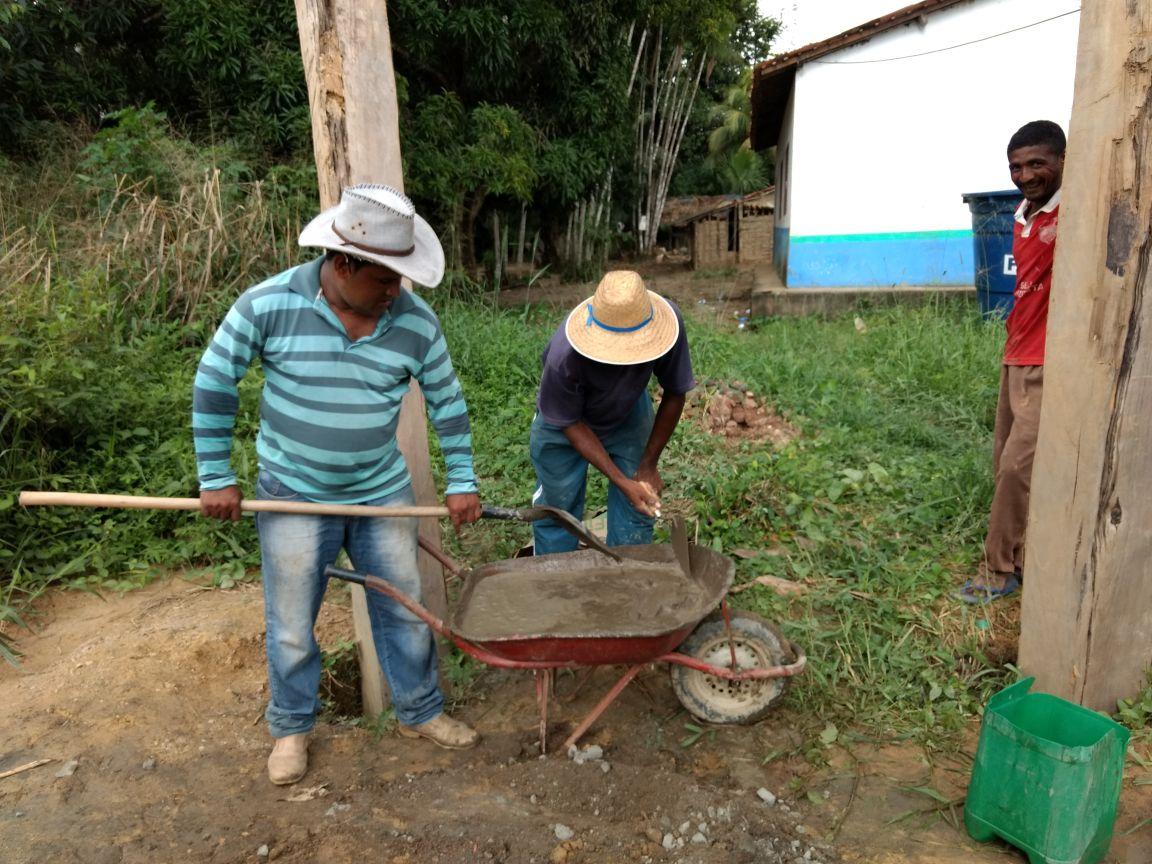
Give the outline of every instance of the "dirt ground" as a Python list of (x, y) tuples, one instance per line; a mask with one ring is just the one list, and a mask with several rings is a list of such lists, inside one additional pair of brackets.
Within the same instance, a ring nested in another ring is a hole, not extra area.
[[(962, 796), (968, 763), (937, 758), (930, 764), (916, 747), (859, 744), (816, 772), (800, 758), (764, 761), (769, 754), (801, 743), (785, 710), (754, 726), (707, 729), (692, 742), (664, 669), (655, 666), (638, 678), (584, 739), (603, 747), (603, 759), (578, 764), (562, 755), (539, 758), (535, 751), (535, 705), (531, 674), (482, 671), (458, 688), (456, 712), (476, 724), (485, 738), (474, 751), (452, 752), (340, 722), (321, 723), (313, 739), (311, 772), (293, 788), (272, 787), (263, 775), (268, 742), (262, 716), (266, 695), (260, 591), (254, 584), (210, 591), (176, 577), (122, 596), (56, 591), (40, 604), (33, 635), (21, 634), (22, 667), (0, 669), (0, 773), (45, 758), (52, 762), (0, 779), (0, 860), (7, 864), (176, 862), (556, 862), (843, 862), (948, 864), (1025, 860), (1004, 845), (977, 846), (952, 825), (955, 815), (914, 789), (929, 786), (948, 796)], [(560, 676), (552, 739), (560, 737), (610, 687), (615, 669), (599, 669), (580, 686), (576, 676)], [(332, 646), (352, 635), (346, 592), (333, 588), (321, 616), (321, 644)], [(1152, 830), (1145, 827), (1115, 841), (1109, 862), (1152, 862)], [(1152, 812), (1152, 789), (1126, 786), (1117, 833), (1136, 825)], [(779, 798), (772, 806), (756, 793), (763, 788)]]

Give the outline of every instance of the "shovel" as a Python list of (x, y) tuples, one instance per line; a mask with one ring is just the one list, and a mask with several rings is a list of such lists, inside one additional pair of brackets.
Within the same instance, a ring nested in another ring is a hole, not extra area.
[[(18, 502), (23, 506), (70, 506), (162, 510), (200, 510), (199, 498), (178, 498), (59, 492), (21, 491)], [(386, 506), (327, 504), (314, 502), (242, 499), (241, 510), (245, 512), (270, 512), (321, 515), (392, 517), (447, 517), (450, 511), (444, 506)], [(483, 506), (482, 518), (531, 522), (547, 518), (553, 519), (566, 530), (593, 548), (620, 562), (621, 557), (600, 541), (569, 513), (558, 508), (543, 506), (519, 509)]]

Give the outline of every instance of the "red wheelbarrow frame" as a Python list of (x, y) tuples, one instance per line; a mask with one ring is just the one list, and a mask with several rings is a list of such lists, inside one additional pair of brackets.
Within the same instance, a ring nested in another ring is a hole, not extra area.
[[(666, 662), (685, 666), (708, 675), (732, 681), (794, 677), (805, 669), (807, 658), (799, 647), (789, 641), (787, 647), (797, 659), (788, 665), (750, 669), (737, 669), (735, 649), (732, 643), (731, 624), (726, 597), (721, 600), (720, 607), (727, 629), (732, 660), (730, 667), (715, 666), (674, 650), (695, 628), (699, 622), (656, 636), (634, 637), (599, 637), (576, 640), (569, 638), (552, 640), (558, 642), (583, 642), (583, 659), (553, 660), (520, 659), (503, 655), (454, 632), (447, 623), (411, 597), (381, 578), (329, 565), (324, 572), (327, 576), (358, 584), (386, 595), (417, 616), (439, 635), (452, 641), (459, 649), (483, 663), (497, 668), (531, 670), (536, 675), (536, 692), (540, 715), (540, 752), (545, 753), (548, 703), (553, 670), (625, 663), (629, 667), (616, 683), (577, 726), (563, 744), (561, 752), (567, 752), (610, 705), (645, 666), (654, 662)], [(500, 642), (501, 647), (507, 649), (540, 647), (548, 642), (547, 637)]]

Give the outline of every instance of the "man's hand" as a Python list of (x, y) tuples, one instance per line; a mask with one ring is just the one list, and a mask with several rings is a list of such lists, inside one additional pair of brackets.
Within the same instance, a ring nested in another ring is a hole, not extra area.
[(648, 465), (641, 463), (633, 478), (634, 480), (648, 484), (657, 496), (661, 494), (664, 490), (664, 483), (660, 474), (658, 468), (655, 464)]
[(481, 506), (478, 494), (474, 493), (446, 495), (445, 500), (454, 529), (458, 532), (461, 525), (477, 521), (481, 516)]
[(223, 520), (239, 521), (241, 517), (241, 508), (242, 494), (238, 486), (234, 485), (216, 490), (202, 490), (200, 494), (201, 513), (206, 516)]
[(625, 479), (617, 484), (621, 491), (625, 494), (629, 501), (636, 510), (653, 518), (660, 506), (659, 496), (649, 483), (639, 480)]

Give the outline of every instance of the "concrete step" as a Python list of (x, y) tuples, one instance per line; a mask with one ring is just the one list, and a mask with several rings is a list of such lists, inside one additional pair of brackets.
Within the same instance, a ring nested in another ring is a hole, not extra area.
[(918, 305), (957, 298), (962, 298), (976, 304), (975, 286), (912, 286), (882, 287), (792, 288), (762, 286), (753, 289), (749, 305), (753, 317), (801, 315), (833, 315), (849, 311), (861, 305)]

